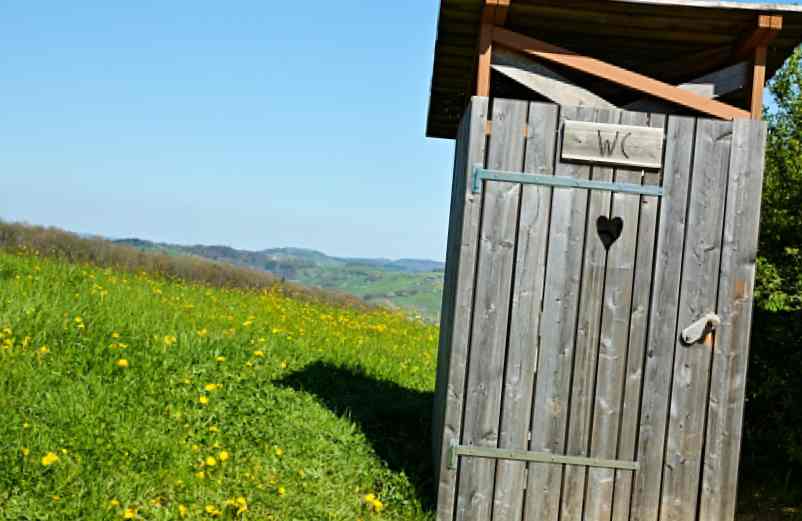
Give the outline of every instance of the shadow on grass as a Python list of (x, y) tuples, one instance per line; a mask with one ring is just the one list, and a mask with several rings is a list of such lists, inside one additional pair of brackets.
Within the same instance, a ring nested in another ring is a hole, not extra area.
[(391, 382), (378, 380), (362, 372), (320, 362), (316, 362), (274, 383), (313, 394), (327, 407), (337, 415), (348, 417), (357, 423), (368, 439), (377, 455), (394, 471), (403, 471), (414, 485), (425, 509), (431, 510), (434, 505), (431, 456), (431, 429), (433, 393), (410, 390)]

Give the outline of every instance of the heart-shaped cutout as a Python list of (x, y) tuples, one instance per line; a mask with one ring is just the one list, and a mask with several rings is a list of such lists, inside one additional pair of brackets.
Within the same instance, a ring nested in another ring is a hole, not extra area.
[(600, 238), (606, 249), (609, 249), (612, 244), (616, 242), (620, 236), (622, 232), (624, 224), (622, 218), (618, 217), (611, 219), (606, 216), (600, 216), (597, 220), (597, 231)]

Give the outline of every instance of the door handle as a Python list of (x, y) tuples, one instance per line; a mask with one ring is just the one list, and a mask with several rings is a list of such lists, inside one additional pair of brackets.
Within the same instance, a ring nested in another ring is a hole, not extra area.
[(719, 316), (713, 313), (709, 313), (704, 316), (684, 329), (681, 334), (681, 339), (684, 344), (691, 345), (700, 342), (709, 334), (716, 330), (721, 325), (721, 320)]

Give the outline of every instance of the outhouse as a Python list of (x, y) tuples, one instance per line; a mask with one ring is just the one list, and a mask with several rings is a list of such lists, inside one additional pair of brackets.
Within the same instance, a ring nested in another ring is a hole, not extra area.
[(427, 131), (429, 136), (456, 140), (452, 197), (434, 415), (434, 446), (438, 521), (732, 521), (735, 509), (766, 136), (762, 114), (764, 85), (802, 39), (802, 6), (698, 0), (441, 0)]

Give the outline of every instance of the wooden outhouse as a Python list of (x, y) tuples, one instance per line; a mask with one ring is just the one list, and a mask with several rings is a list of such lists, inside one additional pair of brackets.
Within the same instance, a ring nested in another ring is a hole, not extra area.
[(434, 448), (439, 521), (732, 521), (735, 509), (766, 136), (762, 115), (764, 85), (802, 39), (802, 7), (698, 0), (441, 0), (427, 132), (429, 136), (457, 139), (434, 415)]

